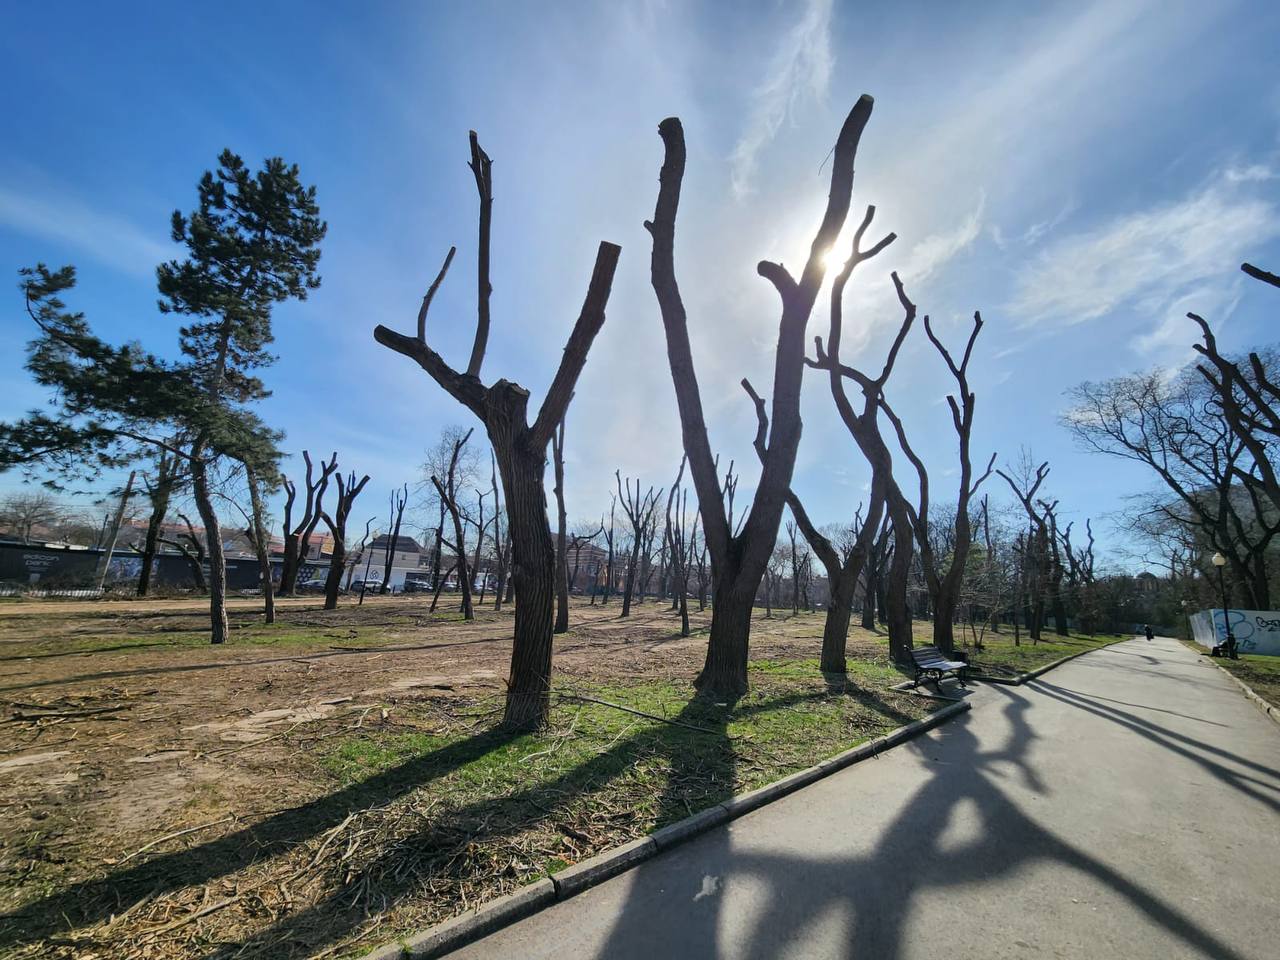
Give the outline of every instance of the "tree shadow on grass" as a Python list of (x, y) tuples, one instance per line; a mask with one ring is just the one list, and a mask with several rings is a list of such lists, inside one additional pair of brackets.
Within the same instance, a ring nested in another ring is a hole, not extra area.
[[(800, 856), (786, 851), (782, 841), (734, 844), (734, 830), (717, 829), (668, 857), (643, 865), (631, 877), (624, 904), (601, 946), (590, 955), (609, 960), (648, 960), (652, 958), (771, 958), (779, 955), (832, 956), (897, 960), (903, 956), (916, 900), (927, 893), (995, 881), (1046, 863), (1065, 867), (1107, 886), (1148, 919), (1197, 954), (1217, 960), (1244, 960), (1242, 955), (1197, 925), (1192, 919), (1107, 864), (1055, 836), (1026, 815), (997, 785), (1011, 766), (1026, 788), (1043, 795), (1045, 788), (1025, 755), (1034, 736), (1023, 716), (1029, 705), (1024, 697), (1002, 688), (1011, 733), (1003, 748), (984, 752), (969, 727), (971, 714), (943, 727), (937, 742), (917, 743), (915, 750), (942, 755), (921, 774), (927, 778), (892, 817), (866, 853), (841, 854), (840, 824), (831, 823), (831, 854)], [(968, 800), (979, 813), (978, 837), (958, 845), (941, 842), (955, 807)], [(815, 937), (815, 924), (835, 918), (844, 922), (844, 934), (834, 943)], [(527, 956), (547, 957), (541, 942), (532, 942)], [(736, 891), (735, 912), (729, 913), (728, 894)]]
[[(427, 880), (460, 878), (468, 868), (468, 844), (503, 840), (539, 824), (555, 823), (578, 798), (602, 791), (640, 764), (662, 764), (669, 772), (658, 802), (657, 825), (677, 820), (733, 796), (737, 788), (738, 750), (727, 732), (729, 722), (826, 696), (820, 689), (736, 705), (718, 705), (695, 698), (674, 719), (703, 729), (658, 723), (618, 739), (589, 760), (546, 781), (531, 784), (516, 793), (479, 800), (434, 814), (422, 828), (379, 851), (319, 902), (284, 917), (239, 943), (215, 947), (210, 957), (295, 956), (340, 942), (361, 927), (372, 911), (381, 912), (410, 896), (423, 895)], [(73, 941), (85, 949), (96, 932), (87, 929), (148, 899), (218, 881), (261, 861), (284, 854), (340, 825), (348, 818), (425, 788), (424, 799), (431, 799), (429, 784), (508, 745), (513, 737), (493, 731), (421, 755), (328, 795), (281, 812), (215, 840), (177, 852), (155, 856), (101, 878), (82, 882), (0, 918), (0, 948), (37, 943), (43, 940)]]
[[(458, 831), (465, 824), (485, 824), (484, 841), (500, 841), (527, 829), (561, 818), (576, 797), (607, 790), (613, 782), (639, 765), (661, 763), (670, 769), (657, 803), (656, 827), (675, 821), (727, 799), (737, 793), (736, 772), (738, 757), (727, 729), (730, 722), (763, 712), (784, 709), (823, 694), (813, 692), (783, 696), (747, 705), (717, 704), (695, 697), (672, 720), (702, 728), (698, 731), (672, 724), (657, 724), (628, 736), (586, 762), (554, 778), (508, 796), (480, 801), (452, 811), (386, 850), (326, 898), (235, 944), (224, 944), (205, 955), (209, 959), (293, 956), (318, 950), (342, 940), (367, 919), (370, 905), (382, 911), (411, 896), (424, 896), (425, 880), (459, 877), (468, 869), (467, 857), (461, 853), (468, 839)], [(365, 902), (353, 904), (352, 890), (368, 889)]]

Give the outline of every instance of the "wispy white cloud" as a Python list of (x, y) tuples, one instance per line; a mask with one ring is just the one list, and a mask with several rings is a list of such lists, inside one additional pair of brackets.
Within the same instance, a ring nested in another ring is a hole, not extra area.
[(781, 126), (804, 96), (820, 99), (826, 94), (834, 63), (830, 39), (832, 0), (809, 0), (800, 19), (788, 33), (770, 63), (764, 79), (754, 92), (754, 102), (748, 122), (731, 155), (731, 185), (735, 196), (740, 198), (750, 193), (757, 166), (757, 155), (775, 136)]
[[(1275, 204), (1246, 190), (1256, 177), (1241, 177), (1228, 171), (1214, 176), (1207, 185), (1178, 200), (1119, 216), (1095, 228), (1068, 236), (1048, 246), (1021, 271), (1009, 311), (1023, 327), (1068, 327), (1124, 310), (1154, 319), (1164, 319), (1195, 290), (1221, 290), (1249, 249), (1280, 234)], [(1213, 301), (1222, 304), (1225, 297), (1216, 292)]]
[(129, 221), (67, 196), (57, 196), (0, 184), (0, 224), (16, 231), (66, 244), (101, 262), (126, 272), (143, 276), (151, 274), (157, 264), (173, 255), (172, 247)]
[(906, 257), (897, 269), (905, 283), (917, 285), (924, 283), (958, 255), (966, 250), (977, 240), (981, 233), (985, 204), (985, 195), (979, 198), (978, 206), (952, 229), (931, 234), (913, 245)]
[(1233, 167), (1226, 170), (1223, 178), (1232, 183), (1239, 183), (1260, 182), (1274, 179), (1280, 175), (1272, 168), (1263, 164), (1253, 164), (1243, 167)]

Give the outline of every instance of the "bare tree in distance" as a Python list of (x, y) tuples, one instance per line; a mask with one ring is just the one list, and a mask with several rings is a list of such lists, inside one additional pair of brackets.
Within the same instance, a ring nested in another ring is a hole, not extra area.
[(629, 617), (635, 588), (640, 579), (640, 567), (642, 554), (646, 549), (646, 537), (661, 490), (655, 491), (652, 486), (641, 496), (641, 480), (636, 477), (634, 493), (629, 478), (624, 488), (619, 469), (615, 474), (619, 498), (632, 529), (632, 548), (627, 570), (623, 596), (623, 603), (620, 618)]
[(140, 598), (149, 595), (158, 550), (165, 520), (173, 497), (185, 479), (180, 459), (166, 450), (161, 449), (156, 456), (154, 475), (143, 473), (143, 484), (151, 507), (142, 555), (142, 563), (136, 592)]
[(43, 490), (11, 493), (0, 503), (0, 522), (18, 536), (24, 545), (30, 544), (32, 535), (35, 528), (51, 524), (60, 516), (61, 506), (53, 495)]
[[(1203, 554), (1223, 553), (1243, 607), (1263, 610), (1271, 608), (1270, 556), (1274, 540), (1280, 533), (1280, 514), (1265, 492), (1268, 460), (1254, 458), (1243, 435), (1234, 429), (1214, 386), (1198, 370), (1188, 369), (1173, 375), (1158, 369), (1102, 381), (1082, 383), (1068, 393), (1073, 403), (1062, 421), (1084, 448), (1144, 464), (1167, 489), (1168, 495), (1147, 497), (1147, 509), (1195, 532)], [(1257, 426), (1247, 432), (1251, 441), (1267, 436)]]
[[(603, 533), (603, 517), (601, 521), (594, 529), (588, 524), (577, 524), (576, 531), (568, 535), (568, 552), (573, 553), (574, 563), (569, 578), (570, 588), (577, 587), (580, 568), (582, 549)], [(594, 604), (594, 593), (591, 600)]]
[(408, 486), (406, 482), (401, 490), (393, 490), (390, 496), (389, 537), (384, 553), (384, 567), (383, 576), (379, 590), (379, 595), (385, 595), (389, 592), (392, 569), (399, 540), (403, 517), (408, 498)]
[(446, 511), (452, 522), (454, 537), (453, 542), (443, 541), (453, 552), (455, 558), (453, 568), (457, 572), (461, 599), (461, 611), (465, 620), (474, 620), (474, 614), (471, 591), (471, 578), (467, 563), (464, 518), (454, 477), (451, 473), (443, 483), (438, 477), (432, 475), (431, 480)]
[(773, 285), (782, 302), (773, 384), (772, 427), (753, 503), (741, 532), (735, 535), (727, 515), (703, 411), (688, 330), (688, 322), (674, 267), (675, 224), (686, 158), (683, 128), (678, 118), (668, 118), (658, 126), (665, 152), (653, 221), (645, 224), (652, 237), (651, 281), (660, 307), (681, 422), (683, 443), (702, 516), (703, 534), (710, 550), (713, 573), (713, 613), (705, 665), (694, 684), (700, 692), (716, 700), (737, 698), (748, 690), (747, 668), (752, 609), (757, 589), (774, 548), (786, 495), (791, 483), (801, 430), (800, 401), (807, 324), (825, 275), (826, 257), (844, 225), (852, 194), (854, 158), (874, 101), (863, 95), (847, 116), (835, 144), (828, 204), (799, 279), (793, 278), (782, 264), (762, 261), (756, 271)]
[(1039, 642), (1045, 611), (1045, 589), (1049, 571), (1049, 533), (1045, 515), (1036, 507), (1036, 496), (1049, 472), (1048, 461), (1043, 462), (1033, 469), (1024, 454), (1024, 463), (1017, 471), (1017, 478), (1003, 470), (996, 471), (1006, 482), (1026, 513), (1030, 526), (1023, 542), (1023, 580), (1028, 600), (1027, 625), (1029, 634), (1034, 642)]
[(615, 572), (615, 522), (617, 501), (615, 495), (610, 495), (611, 502), (609, 516), (609, 524), (607, 530), (603, 533), (607, 544), (607, 556), (604, 587), (601, 605), (607, 605), (612, 591)]
[(471, 411), (485, 427), (501, 474), (512, 547), (512, 572), (516, 601), (513, 649), (503, 726), (508, 729), (530, 729), (544, 726), (549, 712), (555, 581), (555, 554), (547, 517), (544, 479), (549, 441), (564, 415), (594, 338), (602, 326), (620, 249), (607, 241), (600, 243), (585, 300), (547, 394), (533, 422), (529, 424), (529, 391), (503, 378), (487, 386), (479, 379), (490, 333), (490, 223), (493, 203), (491, 161), (472, 130), (470, 137), (472, 170), (480, 200), (477, 277), (478, 307), (476, 333), (466, 371), (457, 371), (427, 345), (426, 322), (432, 298), (445, 276), (457, 248), (451, 248), (418, 313), (416, 336), (405, 336), (379, 324), (373, 335), (379, 343), (417, 362), (438, 385)]
[(321, 461), (321, 475), (316, 479), (309, 451), (304, 450), (302, 454), (306, 469), (304, 480), (306, 493), (302, 514), (296, 527), (292, 523), (292, 514), (297, 494), (296, 485), (286, 476), (281, 479), (286, 493), (283, 524), (284, 543), (280, 589), (281, 595), (290, 596), (295, 595), (298, 574), (301, 563), (305, 561), (311, 536), (320, 521), (323, 495), (331, 476), (337, 469), (337, 455), (335, 450), (329, 461)]
[(323, 608), (327, 610), (336, 609), (346, 557), (346, 525), (353, 503), (368, 481), (370, 476), (366, 475), (357, 482), (354, 470), (345, 482), (340, 471), (334, 475), (338, 490), (337, 504), (332, 514), (322, 510), (322, 518), (328, 527), (333, 541), (330, 563), (325, 586), (325, 598)]

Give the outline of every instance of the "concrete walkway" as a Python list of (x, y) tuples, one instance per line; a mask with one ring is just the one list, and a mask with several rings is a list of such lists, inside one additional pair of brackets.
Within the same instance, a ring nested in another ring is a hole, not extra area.
[(1212, 664), (1171, 639), (1137, 640), (1084, 656), (1023, 687), (982, 686), (972, 694), (974, 709), (923, 738), (835, 775), (452, 955), (456, 958), (637, 958), (864, 958), (868, 960), (1002, 958), (1274, 958), (1280, 955), (1280, 731)]

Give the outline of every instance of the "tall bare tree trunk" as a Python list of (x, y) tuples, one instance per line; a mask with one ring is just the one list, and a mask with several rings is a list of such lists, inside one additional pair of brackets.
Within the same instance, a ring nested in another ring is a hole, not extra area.
[(229, 633), (229, 626), (226, 605), (226, 569), (220, 524), (212, 500), (208, 482), (206, 457), (207, 449), (202, 441), (193, 445), (191, 460), (192, 491), (205, 531), (205, 543), (207, 560), (209, 565), (209, 581), (211, 628), (210, 644), (220, 644), (225, 642)]
[(503, 725), (508, 730), (529, 730), (545, 725), (549, 711), (555, 584), (555, 555), (548, 521), (544, 481), (548, 445), (567, 408), (592, 343), (603, 324), (620, 248), (604, 241), (600, 244), (584, 304), (564, 349), (560, 363), (533, 423), (528, 422), (528, 390), (504, 378), (486, 386), (480, 378), (490, 330), (490, 224), (492, 209), (492, 161), (480, 147), (474, 130), (470, 136), (471, 166), (480, 200), (477, 276), (478, 309), (475, 339), (465, 373), (453, 369), (427, 344), (426, 325), (431, 300), (443, 279), (456, 250), (452, 248), (418, 312), (416, 336), (406, 336), (379, 325), (373, 335), (379, 343), (417, 362), (437, 384), (468, 409), (485, 425), (502, 479), (512, 550), (512, 582), (516, 600), (513, 648)]
[(668, 118), (658, 126), (665, 150), (654, 217), (646, 226), (653, 238), (651, 279), (662, 317), (670, 367), (681, 420), (683, 444), (697, 494), (714, 573), (712, 622), (705, 665), (694, 684), (701, 693), (716, 700), (734, 700), (747, 690), (747, 666), (752, 605), (775, 544), (785, 500), (792, 479), (801, 430), (800, 399), (807, 336), (806, 327), (826, 272), (826, 258), (844, 225), (852, 194), (854, 160), (861, 134), (872, 112), (872, 98), (861, 97), (842, 125), (835, 147), (828, 203), (800, 277), (796, 280), (780, 263), (761, 262), (756, 270), (775, 287), (782, 304), (773, 380), (772, 427), (752, 505), (739, 533), (730, 523), (716, 463), (711, 450), (689, 339), (687, 316), (676, 278), (674, 260), (675, 225), (686, 158), (683, 129), (678, 118)]
[(553, 468), (555, 481), (554, 490), (557, 508), (556, 561), (556, 584), (557, 606), (553, 633), (566, 633), (569, 628), (569, 589), (567, 547), (567, 516), (564, 493), (564, 447), (565, 423), (563, 418), (552, 436)]
[(253, 544), (259, 565), (264, 605), (264, 622), (272, 625), (275, 621), (274, 588), (269, 552), (269, 538), (264, 520), (264, 511), (259, 480), (255, 471), (251, 465), (245, 463), (246, 478), (250, 494), (253, 537)]

